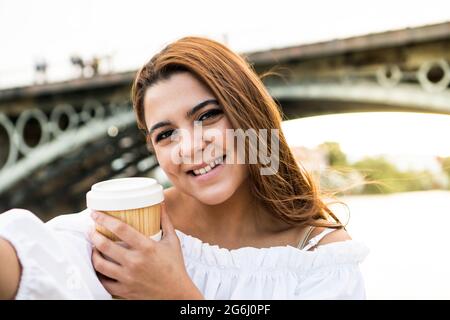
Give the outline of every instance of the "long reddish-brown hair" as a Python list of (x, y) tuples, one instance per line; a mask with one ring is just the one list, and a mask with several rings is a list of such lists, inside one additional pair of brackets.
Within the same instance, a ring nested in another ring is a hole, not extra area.
[[(185, 37), (168, 45), (156, 55), (137, 72), (132, 89), (132, 97), (133, 107), (137, 117), (138, 126), (146, 135), (150, 150), (152, 148), (145, 121), (143, 100), (146, 90), (157, 82), (179, 72), (189, 72), (210, 89), (223, 108), (234, 129), (241, 128), (244, 132), (248, 129), (279, 129), (279, 167), (277, 173), (270, 175), (260, 175), (261, 164), (248, 164), (250, 179), (251, 194), (270, 212), (289, 224), (298, 226), (309, 225), (337, 228), (344, 227), (340, 221), (324, 202), (317, 186), (314, 180), (301, 164), (297, 163), (287, 143), (281, 128), (282, 112), (277, 104), (268, 92), (261, 79), (245, 59), (220, 43), (206, 38), (198, 37)], [(266, 146), (270, 155), (271, 149), (270, 144), (266, 141), (258, 141)], [(246, 151), (250, 147), (246, 141)]]

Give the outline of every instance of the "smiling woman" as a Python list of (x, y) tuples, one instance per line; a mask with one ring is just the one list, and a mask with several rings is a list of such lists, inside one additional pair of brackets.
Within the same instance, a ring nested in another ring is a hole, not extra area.
[[(263, 129), (276, 129), (280, 133), (275, 138), (279, 146), (279, 150), (272, 150), (267, 140), (259, 138), (257, 142), (251, 140), (245, 145), (244, 154), (234, 154), (233, 159), (244, 159), (246, 166), (230, 164), (228, 174), (237, 178), (221, 179), (220, 184), (237, 182), (229, 188), (215, 188), (218, 192), (213, 196), (218, 204), (230, 197), (232, 192), (227, 194), (227, 189), (234, 192), (248, 174), (250, 178), (246, 187), (256, 201), (264, 206), (268, 212), (287, 224), (301, 226), (310, 225), (326, 227), (343, 227), (340, 222), (321, 200), (314, 183), (305, 170), (297, 165), (281, 130), (282, 116), (278, 107), (258, 77), (243, 58), (237, 55), (221, 44), (207, 39), (186, 37), (168, 46), (150, 60), (138, 73), (133, 86), (132, 97), (139, 127), (146, 133), (147, 142), (158, 158), (161, 166), (178, 190), (184, 190), (183, 195), (198, 191), (199, 195), (209, 193), (206, 189), (199, 190), (190, 183), (189, 177), (179, 174), (180, 166), (175, 167), (169, 156), (178, 154), (182, 157), (193, 157), (210, 143), (216, 144), (210, 148), (220, 153), (237, 152), (220, 144), (228, 129), (256, 130)], [(188, 109), (206, 99), (216, 99), (223, 112), (207, 122), (204, 136), (209, 136), (209, 129), (220, 132), (213, 137), (215, 142), (205, 141), (198, 151), (191, 147), (191, 140), (178, 144), (164, 142), (164, 146), (160, 146), (160, 135), (153, 136), (155, 127), (172, 125), (169, 132), (175, 129), (181, 129), (193, 136), (193, 119), (189, 117), (182, 118)], [(258, 146), (265, 146), (269, 153), (274, 153), (280, 165), (277, 172), (271, 175), (260, 175), (261, 163), (249, 164), (248, 158), (252, 152), (256, 152)], [(334, 219), (335, 223), (323, 222), (330, 217)], [(168, 121), (170, 114), (174, 121)]]
[[(172, 43), (157, 54), (138, 71), (132, 90), (132, 98), (139, 128), (144, 132), (149, 147), (155, 154), (162, 169), (174, 186), (165, 190), (161, 222), (163, 236), (159, 242), (141, 235), (129, 226), (105, 214), (93, 212), (92, 217), (129, 246), (121, 246), (95, 232), (88, 234), (93, 222), (89, 217), (89, 210), (76, 214), (61, 216), (44, 225), (29, 212), (7, 212), (0, 217), (0, 234), (16, 249), (23, 271), (16, 298), (38, 298), (51, 293), (65, 297), (109, 298), (113, 295), (127, 298), (202, 299), (365, 299), (365, 289), (359, 266), (369, 251), (365, 245), (350, 238), (341, 222), (324, 202), (314, 181), (302, 166), (297, 164), (281, 130), (281, 112), (259, 78), (245, 60), (222, 44), (205, 38), (186, 37)], [(270, 130), (272, 135), (268, 138), (264, 130)], [(5, 251), (12, 261), (19, 261)], [(43, 251), (31, 249), (39, 246)]]

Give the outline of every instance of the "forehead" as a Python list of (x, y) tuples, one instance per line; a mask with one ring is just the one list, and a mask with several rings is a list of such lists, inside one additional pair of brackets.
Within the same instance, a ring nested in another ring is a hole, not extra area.
[(165, 115), (169, 115), (177, 110), (187, 110), (207, 98), (212, 98), (214, 97), (210, 90), (193, 76), (190, 74), (185, 72), (172, 75), (169, 79), (161, 80), (146, 90), (144, 98), (144, 105), (146, 117), (146, 120), (165, 120), (160, 118)]

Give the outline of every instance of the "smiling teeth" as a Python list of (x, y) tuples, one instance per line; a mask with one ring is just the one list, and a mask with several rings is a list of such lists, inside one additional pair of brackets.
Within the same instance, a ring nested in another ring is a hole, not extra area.
[(193, 170), (194, 174), (197, 175), (202, 175), (210, 171), (216, 166), (219, 164), (223, 163), (223, 157), (222, 157), (210, 162), (210, 164), (203, 168), (197, 170)]

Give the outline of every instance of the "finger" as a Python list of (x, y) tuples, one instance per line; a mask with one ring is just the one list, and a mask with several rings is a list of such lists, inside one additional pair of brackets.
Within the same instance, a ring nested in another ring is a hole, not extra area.
[(163, 232), (163, 238), (167, 237), (168, 236), (172, 236), (175, 234), (175, 230), (168, 214), (166, 208), (164, 201), (162, 204), (161, 217), (161, 225)]
[(119, 282), (108, 278), (101, 276), (100, 275), (99, 280), (103, 286), (112, 296), (121, 297), (123, 292), (122, 287), (121, 288), (122, 284)]
[(132, 227), (118, 219), (99, 211), (92, 211), (92, 217), (96, 222), (110, 231), (120, 239), (131, 247), (136, 248), (140, 248), (144, 244), (147, 239), (145, 236)]
[(103, 254), (109, 257), (121, 265), (123, 265), (127, 258), (128, 254), (128, 250), (96, 231), (94, 231), (90, 236), (91, 241), (95, 248)]
[(120, 266), (117, 264), (113, 262), (109, 261), (102, 256), (98, 250), (94, 248), (92, 255), (92, 263), (96, 271), (112, 279), (119, 280), (119, 281), (122, 279), (121, 274), (122, 274), (121, 270), (122, 270)]

